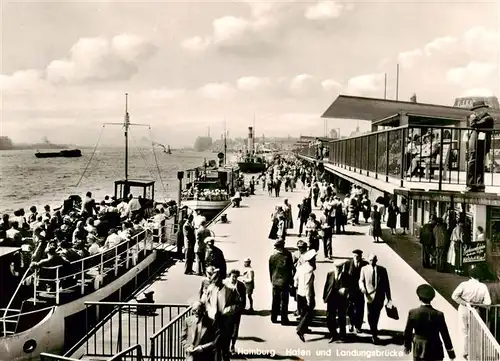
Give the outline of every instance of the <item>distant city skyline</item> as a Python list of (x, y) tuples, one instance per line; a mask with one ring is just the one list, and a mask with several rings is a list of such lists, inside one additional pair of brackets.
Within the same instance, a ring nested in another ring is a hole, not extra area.
[[(499, 26), (500, 4), (482, 1), (459, 3), (448, 0), (437, 2), (338, 2), (334, 1), (232, 2), (138, 2), (100, 1), (86, 2), (69, 0), (62, 2), (6, 2), (3, 6), (2, 29), (1, 120), (3, 133), (17, 143), (36, 143), (46, 136), (53, 142), (92, 146), (97, 140), (104, 122), (122, 122), (124, 114), (124, 93), (129, 92), (131, 122), (151, 124), (154, 140), (175, 147), (191, 146), (197, 136), (206, 134), (209, 125), (212, 137), (217, 138), (224, 132), (224, 120), (231, 135), (244, 137), (255, 116), (256, 134), (276, 135), (323, 135), (325, 131), (321, 115), (338, 94), (384, 97), (384, 74), (387, 74), (387, 97), (394, 100), (396, 94), (396, 64), (400, 64), (399, 100), (408, 100), (416, 92), (419, 102), (453, 105), (455, 97), (471, 95), (500, 95), (500, 44)], [(356, 123), (348, 120), (328, 120), (328, 129), (340, 129), (341, 135), (355, 131)], [(120, 128), (104, 133), (103, 141), (116, 146), (122, 142)], [(141, 139), (149, 130), (133, 129), (132, 134)], [(361, 132), (368, 124), (360, 121)]]

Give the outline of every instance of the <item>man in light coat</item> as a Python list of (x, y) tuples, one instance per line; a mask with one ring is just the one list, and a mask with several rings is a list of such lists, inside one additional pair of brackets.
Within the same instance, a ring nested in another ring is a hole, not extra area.
[(297, 335), (302, 342), (305, 342), (304, 334), (306, 332), (314, 314), (315, 305), (314, 274), (313, 260), (316, 256), (316, 250), (310, 250), (302, 256), (304, 263), (299, 266), (294, 277), (294, 285), (296, 289), (298, 308), (302, 310), (301, 317), (297, 329)]

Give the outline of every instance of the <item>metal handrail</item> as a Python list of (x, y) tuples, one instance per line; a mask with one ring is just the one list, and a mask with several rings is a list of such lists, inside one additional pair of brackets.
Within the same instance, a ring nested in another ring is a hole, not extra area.
[(135, 345), (130, 347), (120, 352), (108, 360), (111, 361), (122, 361), (122, 357), (126, 356), (126, 355), (131, 352), (136, 351), (136, 355), (127, 356), (128, 357), (134, 357), (138, 361), (142, 361), (143, 357), (143, 354), (141, 345), (137, 344)]
[[(4, 337), (6, 337), (6, 323), (5, 321), (10, 307), (17, 293), (25, 280), (29, 271), (31, 271), (32, 267), (30, 265), (23, 276), (17, 287), (4, 311), (2, 319), (3, 321), (3, 329)], [(14, 315), (17, 316), (19, 315)]]
[(166, 355), (160, 351), (161, 354), (157, 354), (157, 346), (160, 346), (161, 351), (165, 345), (168, 341), (177, 342), (177, 346), (170, 346), (169, 350), (176, 350), (181, 352), (183, 357), (185, 356), (185, 351), (182, 345), (181, 337), (176, 338), (171, 336), (169, 337), (169, 331), (173, 328), (175, 333), (175, 327), (179, 322), (183, 323), (181, 322), (192, 313), (192, 306), (189, 306), (188, 308), (173, 319), (166, 325), (150, 337), (150, 348), (151, 346), (149, 357), (154, 361), (158, 358), (161, 360), (175, 358), (181, 355)]
[[(162, 333), (167, 329), (169, 328), (182, 317), (187, 313), (192, 311), (192, 306), (189, 306), (187, 309), (173, 319), (166, 325), (155, 333), (154, 335), (149, 338), (151, 339), (155, 339)], [(179, 306), (185, 306), (187, 305), (183, 304)]]
[(467, 305), (469, 324), (467, 331), (468, 337), (468, 356), (470, 361), (497, 361), (500, 357), (500, 346), (498, 342), (494, 337), (477, 311), (472, 305)]

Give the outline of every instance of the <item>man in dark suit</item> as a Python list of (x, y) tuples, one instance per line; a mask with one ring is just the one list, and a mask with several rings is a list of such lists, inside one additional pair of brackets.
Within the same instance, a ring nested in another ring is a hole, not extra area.
[(421, 261), (424, 268), (432, 268), (431, 262), (431, 258), (434, 252), (434, 247), (435, 243), (433, 231), (435, 226), (437, 222), (437, 219), (435, 215), (431, 215), (430, 221), (423, 226), (420, 231), (420, 242), (422, 246)]
[(372, 337), (373, 344), (378, 344), (378, 324), (381, 311), (384, 305), (384, 300), (387, 299), (387, 303), (391, 301), (391, 297), (390, 286), (387, 271), (384, 267), (377, 265), (377, 255), (370, 255), (369, 260), (369, 264), (362, 268), (360, 274), (359, 286), (365, 298), (367, 304), (368, 320)]
[(404, 333), (404, 346), (406, 355), (410, 353), (413, 345), (413, 361), (440, 361), (444, 359), (443, 346), (440, 337), (441, 336), (447, 351), (450, 360), (455, 360), (455, 354), (444, 316), (442, 312), (435, 309), (430, 305), (435, 296), (435, 292), (433, 288), (427, 284), (422, 284), (417, 289), (417, 294), (422, 304), (419, 308), (410, 309)]
[(484, 100), (473, 101), (473, 105), (470, 110), (474, 112), (469, 119), (470, 126), (473, 130), (469, 134), (468, 147), (467, 182), (467, 191), (476, 192), (484, 192), (485, 186), (484, 178), (486, 154), (490, 153), (491, 145), (491, 130), (494, 126), (494, 119), (489, 115), (487, 111), (489, 107)]
[(350, 322), (349, 332), (354, 332), (354, 328), (358, 334), (361, 332), (361, 327), (363, 323), (364, 315), (364, 297), (359, 286), (360, 273), (362, 268), (368, 264), (368, 262), (362, 258), (363, 251), (357, 249), (353, 251), (353, 258), (349, 260), (346, 266), (348, 277), (349, 275), (349, 293), (348, 314)]
[(269, 266), (270, 278), (272, 285), (272, 296), (271, 319), (272, 323), (278, 323), (277, 319), (279, 314), (281, 315), (281, 324), (285, 325), (289, 324), (288, 313), (289, 291), (293, 280), (292, 276), (294, 267), (292, 256), (290, 252), (284, 248), (285, 244), (283, 241), (276, 241), (274, 245), (275, 249), (269, 260)]
[(186, 361), (215, 361), (215, 356), (214, 349), (219, 337), (219, 331), (213, 324), (212, 320), (207, 316), (204, 304), (200, 302), (193, 303), (192, 309), (193, 315), (187, 318), (183, 331), (183, 334), (181, 339), (184, 347), (187, 353)]
[(298, 205), (299, 210), (298, 214), (299, 224), (299, 232), (298, 237), (302, 237), (303, 228), (307, 222), (310, 214), (312, 211), (310, 204), (310, 198), (306, 197), (305, 196), (302, 202), (302, 203)]
[[(326, 323), (331, 337), (329, 343), (336, 341), (341, 342), (345, 341), (346, 335), (346, 317), (349, 281), (349, 276), (347, 272), (347, 263), (345, 262), (334, 266), (334, 269), (327, 274), (323, 295), (323, 300), (327, 305), (327, 318)], [(338, 319), (339, 332), (337, 335), (337, 315)]]

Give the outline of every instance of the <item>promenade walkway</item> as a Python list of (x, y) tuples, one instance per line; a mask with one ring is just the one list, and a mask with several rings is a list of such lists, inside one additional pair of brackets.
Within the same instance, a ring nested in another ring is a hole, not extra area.
[[(242, 260), (247, 257), (251, 258), (256, 277), (256, 285), (254, 296), (254, 307), (257, 312), (252, 315), (243, 315), (241, 323), (239, 337), (236, 347), (239, 354), (233, 359), (290, 360), (312, 361), (336, 359), (341, 360), (412, 360), (411, 355), (404, 355), (401, 343), (401, 336), (409, 309), (418, 306), (419, 302), (415, 292), (417, 285), (427, 282), (387, 244), (374, 244), (372, 238), (367, 235), (368, 226), (346, 227), (348, 234), (335, 236), (333, 242), (333, 254), (336, 259), (350, 258), (352, 250), (358, 248), (363, 250), (366, 258), (371, 253), (375, 253), (379, 259), (379, 264), (387, 268), (391, 287), (393, 302), (398, 308), (400, 316), (398, 321), (389, 319), (383, 310), (379, 325), (381, 332), (381, 345), (374, 346), (368, 333), (353, 335), (345, 344), (328, 343), (328, 333), (324, 321), (326, 306), (322, 301), (322, 293), (327, 272), (331, 270), (333, 261), (324, 259), (321, 247), (317, 260), (316, 280), (315, 284), (317, 309), (317, 316), (311, 328), (312, 333), (305, 334), (306, 342), (302, 343), (296, 335), (295, 327), (272, 324), (270, 320), (271, 286), (269, 281), (268, 260), (273, 250), (273, 242), (267, 238), (271, 220), (270, 218), (276, 204), (282, 204), (286, 197), (293, 206), (294, 217), (297, 216), (297, 205), (305, 195), (305, 190), (298, 189), (294, 192), (283, 193), (279, 198), (269, 197), (267, 193), (257, 190), (256, 195), (243, 199), (242, 208), (230, 208), (226, 211), (229, 223), (215, 223), (210, 227), (216, 237), (216, 245), (223, 250), (228, 264), (228, 271), (234, 268), (243, 269)], [(177, 263), (164, 272), (148, 289), (155, 291), (155, 303), (191, 303), (197, 300), (201, 277), (192, 275), (184, 275), (184, 263)], [(458, 335), (457, 312), (451, 304), (438, 294), (433, 303), (434, 307), (444, 312), (457, 355), (461, 355), (461, 341)], [(293, 251), (299, 238), (296, 236), (298, 223), (294, 220), (296, 228), (287, 238), (286, 247)], [(295, 311), (295, 303), (291, 299), (289, 311)], [(365, 321), (362, 331), (368, 331), (368, 326)], [(99, 356), (86, 359), (100, 360)], [(106, 332), (104, 337), (109, 338), (111, 334)], [(314, 211), (319, 215), (319, 209)]]
[[(269, 315), (271, 300), (271, 288), (269, 280), (268, 259), (273, 249), (273, 242), (267, 238), (270, 224), (270, 217), (275, 205), (282, 203), (286, 197), (294, 207), (294, 214), (296, 218), (297, 206), (306, 192), (299, 189), (292, 193), (283, 193), (280, 198), (271, 197), (257, 189), (256, 195), (244, 199), (241, 208), (231, 208), (227, 210), (229, 224), (216, 223), (210, 227), (216, 236), (216, 245), (222, 249), (228, 263), (228, 270), (235, 268), (242, 269), (243, 258), (250, 257), (256, 274), (256, 285), (254, 297), (256, 314), (243, 316), (240, 329), (240, 337), (236, 346), (240, 354), (236, 359), (293, 360), (303, 360), (307, 361), (336, 359), (343, 360), (361, 360), (367, 358), (375, 360), (410, 360), (412, 355), (403, 355), (400, 333), (404, 328), (408, 311), (419, 304), (415, 291), (416, 287), (426, 281), (416, 272), (386, 244), (373, 244), (372, 238), (363, 233), (368, 231), (367, 227), (347, 227), (347, 231), (355, 234), (335, 236), (333, 243), (333, 255), (338, 258), (350, 258), (352, 249), (359, 248), (364, 251), (366, 257), (371, 253), (377, 254), (380, 265), (385, 266), (388, 270), (394, 304), (399, 308), (400, 320), (390, 320), (383, 311), (380, 321), (380, 329), (386, 331), (381, 334), (382, 345), (371, 345), (369, 334), (353, 335), (351, 342), (340, 344), (329, 344), (327, 330), (320, 320), (324, 315), (326, 307), (321, 299), (326, 273), (332, 269), (332, 261), (325, 260), (320, 249), (315, 283), (318, 318), (311, 328), (312, 333), (305, 336), (306, 344), (300, 341), (295, 332), (295, 327), (272, 324)], [(201, 278), (197, 276), (188, 276), (183, 274), (183, 263), (178, 263), (172, 267), (155, 283), (148, 288), (155, 291), (155, 300), (159, 303), (189, 303), (196, 300)], [(433, 303), (434, 307), (444, 312), (457, 354), (461, 354), (460, 340), (458, 336), (457, 311), (439, 293)], [(298, 239), (295, 231), (287, 239), (286, 246), (293, 250)], [(293, 300), (290, 304), (291, 312), (296, 308)], [(369, 325), (365, 322), (362, 330), (367, 330)]]

